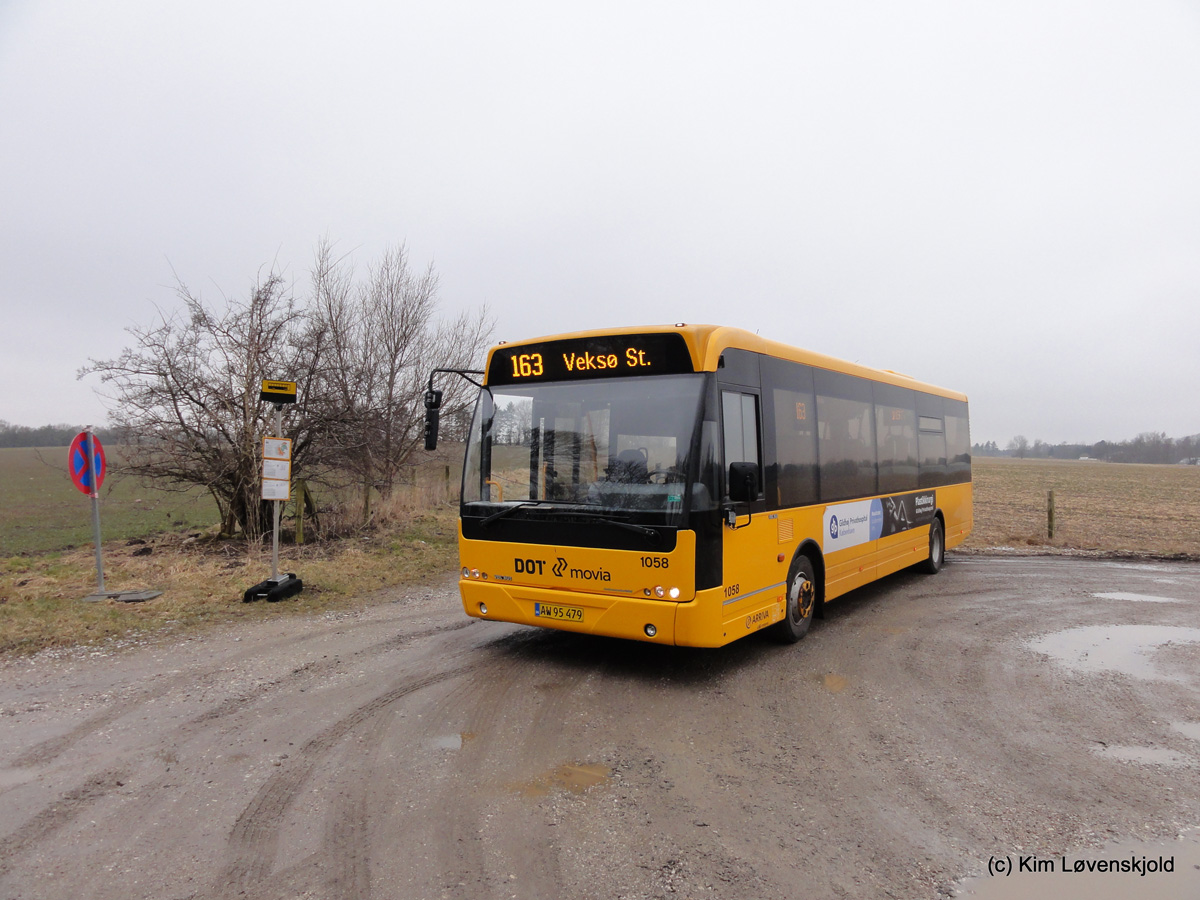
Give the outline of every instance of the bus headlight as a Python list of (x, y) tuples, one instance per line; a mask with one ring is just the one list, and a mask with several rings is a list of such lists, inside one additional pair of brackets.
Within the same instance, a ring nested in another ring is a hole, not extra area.
[(470, 575), (470, 570), (466, 567), (464, 567), (461, 572), (462, 579), (467, 579)]
[(654, 593), (655, 597), (662, 599), (666, 594), (665, 589), (661, 586), (656, 586), (654, 589)]
[(656, 636), (657, 630), (655, 625), (651, 624), (646, 624), (644, 627), (644, 632), (648, 638), (652, 638)]
[(671, 599), (677, 599), (680, 597), (681, 593), (680, 589), (676, 587), (671, 587), (668, 593)]

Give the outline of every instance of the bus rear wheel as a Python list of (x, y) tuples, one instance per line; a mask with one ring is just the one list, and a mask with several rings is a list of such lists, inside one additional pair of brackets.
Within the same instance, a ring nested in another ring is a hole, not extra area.
[(930, 526), (929, 543), (929, 557), (920, 565), (921, 571), (930, 574), (937, 574), (944, 565), (945, 551), (944, 528), (940, 519), (935, 517)]
[(798, 556), (793, 563), (789, 574), (787, 586), (787, 597), (784, 619), (773, 627), (773, 636), (784, 643), (795, 643), (805, 636), (811, 626), (817, 593), (812, 563), (806, 556)]

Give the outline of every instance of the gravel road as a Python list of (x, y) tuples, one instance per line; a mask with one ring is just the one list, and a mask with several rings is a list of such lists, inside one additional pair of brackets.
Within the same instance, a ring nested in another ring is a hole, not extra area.
[[(719, 650), (678, 649), (479, 622), (463, 617), (453, 583), (393, 591), (364, 611), (284, 620), (141, 645), (53, 652), (0, 663), (0, 899), (104, 898), (468, 898), (935, 898), (955, 895), (998, 858), (1050, 859), (1119, 841), (1174, 841), (1182, 853), (1175, 871), (1112, 881), (1152, 897), (1181, 887), (1200, 897), (1200, 871), (1183, 857), (1199, 846), (1187, 829), (1200, 825), (1200, 564), (959, 555), (936, 577), (902, 573), (839, 600), (802, 643), (784, 647), (757, 636)], [(1045, 875), (1021, 896), (1061, 896), (1062, 879)]]

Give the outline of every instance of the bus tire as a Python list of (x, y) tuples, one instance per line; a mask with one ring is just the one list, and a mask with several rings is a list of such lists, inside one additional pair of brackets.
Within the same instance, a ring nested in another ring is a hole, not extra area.
[(920, 570), (928, 574), (937, 574), (944, 565), (945, 553), (944, 527), (940, 518), (935, 517), (930, 526), (929, 541), (929, 557), (920, 564)]
[(793, 562), (788, 576), (785, 614), (782, 621), (773, 626), (772, 635), (782, 643), (795, 643), (805, 636), (811, 626), (818, 593), (812, 563), (807, 556), (799, 555)]

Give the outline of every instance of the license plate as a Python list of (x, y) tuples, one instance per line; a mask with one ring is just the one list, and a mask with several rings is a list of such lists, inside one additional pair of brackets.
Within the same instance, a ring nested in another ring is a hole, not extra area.
[(584, 619), (584, 609), (577, 607), (543, 603), (535, 603), (534, 608), (535, 617), (576, 622), (582, 623)]

